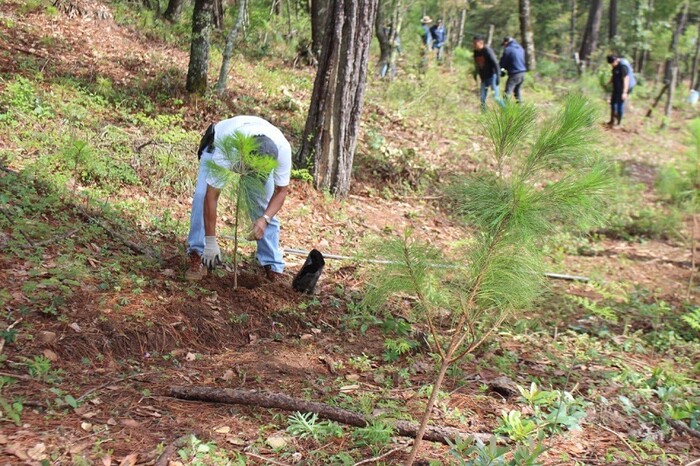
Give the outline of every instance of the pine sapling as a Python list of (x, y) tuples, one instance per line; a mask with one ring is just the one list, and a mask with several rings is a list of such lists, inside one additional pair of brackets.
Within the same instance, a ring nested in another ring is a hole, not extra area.
[[(414, 319), (425, 322), (431, 334), (431, 350), (439, 356), (439, 367), (414, 445), (406, 464), (411, 465), (415, 459), (448, 368), (484, 343), (513, 312), (526, 308), (541, 291), (544, 279), (542, 245), (555, 230), (563, 228), (588, 227), (600, 217), (599, 201), (609, 186), (608, 166), (594, 154), (596, 112), (584, 98), (575, 96), (567, 98), (561, 111), (536, 130), (534, 109), (527, 105), (509, 105), (486, 114), (484, 128), (493, 150), (497, 171), (479, 171), (449, 188), (457, 214), (476, 231), (469, 247), (463, 252), (467, 262), (436, 267), (437, 262), (444, 264), (448, 261), (435, 247), (418, 242), (408, 232), (404, 238), (379, 245), (382, 252), (391, 262), (374, 276), (365, 300), (366, 305), (376, 307), (398, 294), (414, 296)], [(523, 143), (531, 138), (532, 144)]]
[(264, 196), (266, 180), (278, 163), (276, 159), (258, 154), (258, 144), (255, 138), (236, 131), (233, 135), (226, 136), (216, 143), (216, 147), (223, 155), (224, 162), (221, 166), (212, 160), (208, 162), (208, 168), (213, 177), (223, 186), (222, 192), (233, 204), (234, 208), (233, 243), (234, 289), (238, 288), (238, 260), (239, 232), (247, 217), (241, 212), (250, 213), (254, 199)]

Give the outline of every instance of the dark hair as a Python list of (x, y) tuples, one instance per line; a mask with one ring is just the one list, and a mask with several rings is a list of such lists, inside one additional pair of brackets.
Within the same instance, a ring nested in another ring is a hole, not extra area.
[(607, 56), (607, 63), (612, 64), (618, 57), (612, 54), (611, 54)]
[(508, 35), (506, 35), (503, 39), (503, 43), (507, 43), (511, 41), (512, 39), (512, 37)]
[(476, 34), (473, 36), (473, 40), (476, 41), (484, 41), (484, 36), (481, 34)]
[(278, 154), (278, 150), (276, 144), (268, 137), (264, 135), (255, 135), (254, 138), (258, 144), (258, 148), (256, 152), (261, 155), (267, 155), (277, 160)]

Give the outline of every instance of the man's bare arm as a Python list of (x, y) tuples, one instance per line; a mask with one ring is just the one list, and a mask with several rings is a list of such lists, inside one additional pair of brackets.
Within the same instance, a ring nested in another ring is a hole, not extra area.
[(219, 195), (221, 191), (209, 185), (208, 184), (204, 202), (204, 216), (205, 236), (216, 236), (217, 208)]

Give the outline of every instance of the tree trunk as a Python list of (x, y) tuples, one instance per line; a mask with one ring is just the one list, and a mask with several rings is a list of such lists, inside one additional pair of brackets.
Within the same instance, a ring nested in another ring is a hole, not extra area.
[(314, 184), (317, 189), (326, 190), (342, 198), (349, 193), (352, 164), (357, 139), (366, 81), (369, 51), (378, 0), (331, 0), (332, 13), (326, 25), (325, 40), (314, 85), (310, 107), (299, 153), (295, 158), (298, 165), (305, 166), (312, 156), (314, 164)]
[(579, 52), (580, 59), (584, 62), (588, 63), (592, 54), (596, 51), (599, 33), (603, 10), (603, 0), (592, 0), (590, 6), (587, 23)]
[[(650, 31), (651, 27), (652, 15), (654, 7), (654, 0), (648, 0), (648, 9), (646, 13), (647, 14), (646, 21), (646, 29)], [(640, 58), (638, 66), (640, 72), (643, 70), (649, 58), (649, 51), (647, 47), (642, 52)]]
[(536, 63), (534, 37), (531, 26), (531, 13), (530, 0), (519, 0), (519, 10), (520, 22), (521, 36), (525, 53), (526, 66), (528, 70), (536, 70)]
[(169, 21), (174, 23), (178, 21), (180, 16), (184, 0), (169, 0), (168, 5), (163, 15), (165, 19)]
[(386, 21), (386, 13), (387, 5), (391, 3), (387, 0), (378, 0), (377, 14), (375, 20), (375, 32), (380, 48), (380, 57), (378, 62), (378, 66), (381, 75), (384, 69), (389, 66), (392, 48), (390, 38), (392, 27), (385, 27)]
[(459, 28), (459, 34), (458, 32), (456, 47), (462, 47), (463, 45), (464, 33), (466, 21), (467, 14), (467, 10), (462, 8), (461, 13)]
[(327, 29), (327, 23), (329, 20), (330, 8), (332, 0), (310, 0), (311, 16), (312, 42), (312, 52), (317, 60), (320, 58), (323, 45), (325, 41), (325, 36)]
[(670, 80), (667, 86), (666, 101), (664, 111), (664, 118), (662, 121), (661, 128), (666, 128), (670, 121), (671, 112), (672, 108), (672, 103), (675, 92), (676, 82), (678, 71), (678, 67), (674, 64), (671, 70)]
[(492, 46), (492, 43), (494, 35), (495, 29), (495, 25), (493, 24), (489, 24), (489, 27), (488, 32), (486, 45), (490, 47)]
[(691, 73), (690, 85), (690, 89), (697, 89), (700, 84), (698, 77), (698, 64), (700, 57), (700, 22), (698, 22), (698, 32), (696, 38), (695, 50), (692, 62)]
[(681, 10), (676, 17), (676, 22), (669, 48), (670, 55), (665, 64), (664, 75), (664, 83), (669, 83), (672, 81), (673, 69), (678, 67), (678, 46), (682, 34), (686, 24), (689, 6), (689, 2), (686, 0), (683, 4)]
[(247, 0), (238, 0), (239, 4), (238, 16), (235, 25), (231, 30), (227, 38), (225, 48), (223, 54), (222, 63), (217, 84), (216, 90), (219, 95), (223, 93), (226, 87), (227, 79), (230, 68), (230, 61), (233, 53), (233, 49), (239, 33), (243, 29), (245, 22), (246, 14)]
[(609, 9), (609, 25), (608, 36), (609, 42), (612, 46), (614, 38), (617, 34), (617, 0), (610, 0)]
[(218, 29), (222, 29), (223, 25), (224, 17), (225, 12), (224, 11), (223, 0), (214, 0), (213, 18), (213, 22), (214, 26)]
[[(281, 393), (265, 392), (258, 390), (230, 389), (216, 387), (172, 386), (170, 390), (170, 396), (180, 399), (207, 402), (254, 406), (306, 413), (317, 413), (320, 417), (356, 427), (366, 427), (370, 420), (361, 414), (341, 408), (318, 402), (295, 398)], [(427, 429), (424, 438), (426, 440), (446, 444), (448, 439), (453, 442), (458, 439), (473, 436), (483, 441), (490, 439), (491, 434), (475, 433), (466, 433), (450, 427), (432, 426)], [(395, 432), (400, 436), (415, 437), (418, 428), (416, 424), (399, 420), (394, 423)]]
[(569, 37), (570, 43), (570, 54), (573, 54), (576, 48), (576, 30), (577, 24), (576, 20), (577, 10), (577, 0), (570, 0), (570, 10), (571, 14), (570, 19), (570, 30), (569, 34), (570, 38)]
[(209, 40), (213, 18), (214, 0), (195, 0), (192, 25), (192, 33), (190, 57), (187, 77), (186, 88), (188, 92), (203, 95), (207, 89), (208, 62), (209, 56)]

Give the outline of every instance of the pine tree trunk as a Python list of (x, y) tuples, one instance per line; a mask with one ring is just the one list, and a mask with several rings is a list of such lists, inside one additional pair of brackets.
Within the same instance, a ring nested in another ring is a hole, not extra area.
[(610, 0), (609, 9), (609, 26), (608, 35), (609, 43), (612, 44), (614, 39), (617, 34), (617, 0)]
[(163, 15), (165, 19), (169, 21), (174, 23), (178, 21), (181, 13), (184, 0), (169, 0), (168, 5)]
[(576, 48), (576, 30), (577, 24), (576, 20), (577, 10), (577, 0), (570, 0), (570, 14), (571, 12), (570, 21), (570, 29), (569, 33), (570, 39), (570, 53), (573, 55)]
[(456, 47), (462, 47), (463, 45), (465, 25), (466, 23), (467, 11), (466, 9), (462, 9), (460, 14), (461, 16), (460, 18), (459, 31), (457, 39)]
[(325, 41), (325, 36), (327, 29), (327, 22), (329, 21), (330, 9), (332, 0), (310, 0), (312, 39), (312, 51), (316, 58), (320, 58), (322, 47)]
[(190, 57), (187, 77), (186, 88), (188, 92), (203, 95), (207, 89), (208, 64), (209, 56), (209, 40), (213, 18), (214, 0), (195, 0), (192, 25), (192, 33)]
[(683, 4), (681, 10), (676, 17), (676, 22), (669, 49), (670, 55), (665, 64), (664, 73), (664, 82), (669, 83), (672, 81), (673, 69), (678, 67), (678, 45), (687, 21), (689, 2), (686, 0)]
[(243, 28), (246, 16), (247, 0), (238, 0), (239, 6), (237, 21), (227, 37), (225, 48), (223, 54), (222, 63), (216, 88), (217, 94), (222, 94), (226, 87), (227, 79), (230, 68), (230, 63), (233, 53), (233, 49), (239, 33)]
[(587, 23), (579, 52), (580, 60), (587, 63), (590, 59), (591, 55), (596, 51), (603, 10), (603, 0), (592, 0), (590, 6)]
[(696, 89), (700, 83), (698, 79), (698, 64), (700, 57), (700, 22), (698, 22), (698, 32), (696, 38), (695, 52), (693, 57), (691, 70), (690, 89)]
[(356, 145), (365, 88), (369, 51), (378, 0), (331, 0), (331, 15), (326, 25), (325, 40), (317, 73), (305, 129), (300, 150), (295, 158), (298, 165), (306, 166), (309, 159), (313, 156), (314, 168), (314, 183), (317, 189), (326, 190), (342, 198), (349, 193), (352, 164)]
[(536, 61), (535, 52), (534, 37), (531, 26), (531, 13), (530, 0), (519, 0), (519, 8), (520, 22), (521, 36), (525, 53), (526, 66), (528, 70), (536, 70)]
[[(654, 0), (648, 0), (648, 8), (646, 22), (646, 29), (649, 30), (651, 29), (651, 25), (652, 15), (654, 8)], [(640, 58), (638, 65), (638, 71), (641, 72), (646, 64), (648, 60), (649, 56), (649, 50), (645, 48), (642, 52)]]
[(387, 4), (391, 2), (385, 0), (378, 0), (377, 14), (375, 20), (375, 32), (380, 48), (380, 57), (378, 63), (380, 74), (384, 67), (388, 67), (391, 57), (391, 52), (392, 48), (390, 38), (390, 32), (389, 28), (385, 28)]

